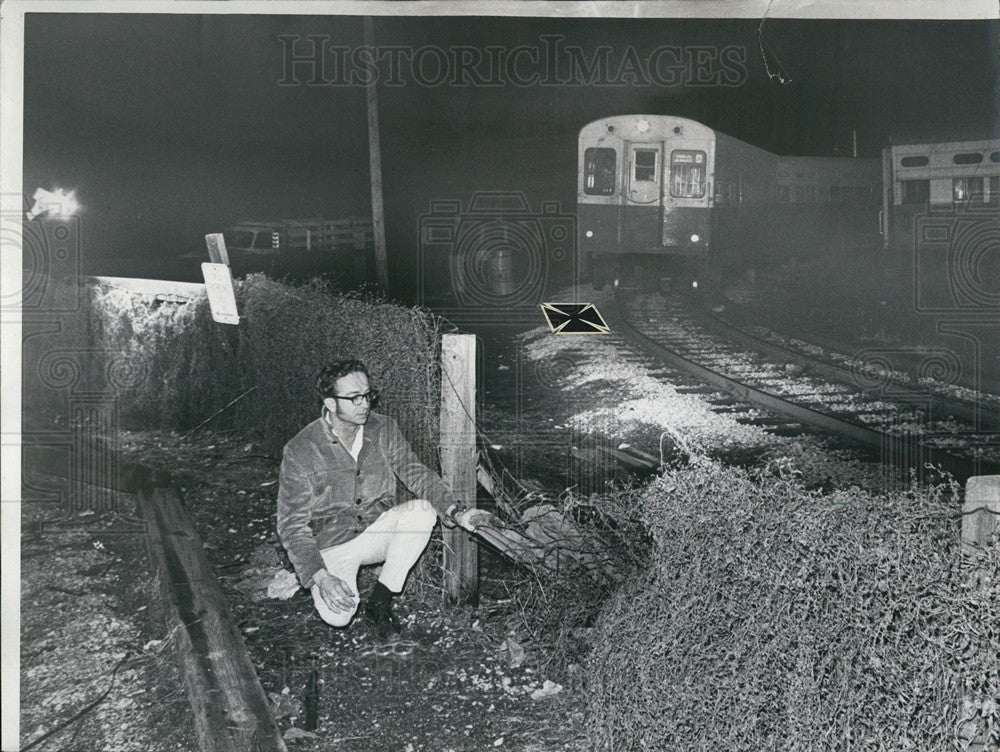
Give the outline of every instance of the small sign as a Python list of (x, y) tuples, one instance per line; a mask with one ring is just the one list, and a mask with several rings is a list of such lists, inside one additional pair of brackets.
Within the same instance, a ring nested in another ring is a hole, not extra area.
[(229, 265), (228, 255), (223, 234), (221, 233), (214, 233), (205, 235), (205, 239), (211, 263), (217, 264), (222, 264)]
[(239, 324), (239, 319), (232, 279), (229, 267), (225, 264), (204, 262), (201, 266), (212, 312), (213, 319), (218, 323), (233, 324)]

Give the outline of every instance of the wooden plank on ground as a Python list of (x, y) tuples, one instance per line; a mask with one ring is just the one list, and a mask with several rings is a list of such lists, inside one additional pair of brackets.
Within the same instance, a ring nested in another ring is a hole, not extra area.
[[(91, 441), (87, 449), (81, 450), (67, 444), (57, 444), (53, 442), (48, 444), (23, 444), (22, 449), (22, 464), (24, 468), (30, 468), (55, 476), (72, 480), (76, 482), (103, 486), (109, 489), (134, 494), (147, 485), (163, 482), (164, 474), (144, 466), (117, 459), (112, 465), (113, 471), (107, 474), (101, 474), (97, 477), (88, 477), (89, 474), (80, 472), (80, 454), (94, 455), (111, 453), (103, 442)], [(67, 437), (59, 441), (71, 441), (73, 437)]]
[(138, 493), (139, 514), (147, 524), (147, 536), (151, 557), (157, 568), (171, 633), (175, 638), (189, 701), (194, 712), (197, 736), (204, 752), (286, 752), (285, 745), (242, 639), (236, 627), (220, 586), (203, 552), (201, 541), (182, 505), (179, 491), (170, 486), (147, 486)]

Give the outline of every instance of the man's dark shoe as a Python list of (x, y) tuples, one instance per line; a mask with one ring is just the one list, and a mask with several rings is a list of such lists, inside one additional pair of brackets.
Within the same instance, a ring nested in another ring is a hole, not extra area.
[(386, 640), (400, 634), (402, 630), (401, 624), (392, 611), (391, 603), (386, 601), (370, 601), (365, 608), (365, 615), (372, 624), (375, 632), (379, 639)]

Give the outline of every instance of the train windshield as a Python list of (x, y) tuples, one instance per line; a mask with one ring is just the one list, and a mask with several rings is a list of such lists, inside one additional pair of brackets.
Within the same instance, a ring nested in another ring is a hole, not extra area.
[(614, 149), (593, 147), (585, 150), (584, 161), (584, 190), (587, 195), (610, 195), (615, 191), (616, 153)]
[(657, 151), (649, 149), (634, 149), (634, 181), (656, 182), (656, 163)]
[(703, 196), (705, 192), (705, 152), (692, 150), (674, 150), (671, 155), (671, 195), (675, 197), (697, 198)]

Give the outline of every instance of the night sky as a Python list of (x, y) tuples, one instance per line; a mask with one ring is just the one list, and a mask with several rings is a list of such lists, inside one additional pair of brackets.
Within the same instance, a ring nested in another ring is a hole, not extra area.
[[(861, 156), (875, 156), (891, 140), (998, 136), (998, 22), (972, 22), (767, 20), (763, 29), (772, 73), (780, 70), (789, 84), (768, 75), (756, 39), (757, 20), (647, 20), (483, 18), (375, 18), (375, 45), (398, 49), (383, 60), (379, 90), (387, 231), (391, 276), (400, 293), (416, 262), (418, 222), (434, 199), (468, 200), (474, 191), (522, 190), (532, 205), (555, 199), (571, 212), (575, 193), (575, 135), (586, 122), (610, 114), (638, 112), (687, 116), (779, 154), (849, 155), (854, 128)], [(27, 14), (25, 28), (24, 188), (74, 188), (83, 206), (83, 270), (92, 274), (186, 277), (198, 266), (180, 257), (204, 253), (202, 236), (243, 218), (330, 217), (370, 211), (364, 86), (337, 78), (349, 74), (334, 63), (363, 45), (363, 22), (357, 17)], [(308, 52), (307, 34), (333, 49), (322, 72), (286, 68), (289, 46), (280, 36), (299, 37), (294, 54)], [(590, 61), (605, 54), (608, 66), (604, 82), (586, 82), (569, 64), (571, 47)], [(438, 70), (439, 49), (479, 63), (454, 83)], [(422, 69), (401, 62), (398, 85), (386, 85), (392, 56), (413, 56), (421, 49)], [(508, 58), (521, 46), (520, 65), (507, 72), (487, 64)]]

